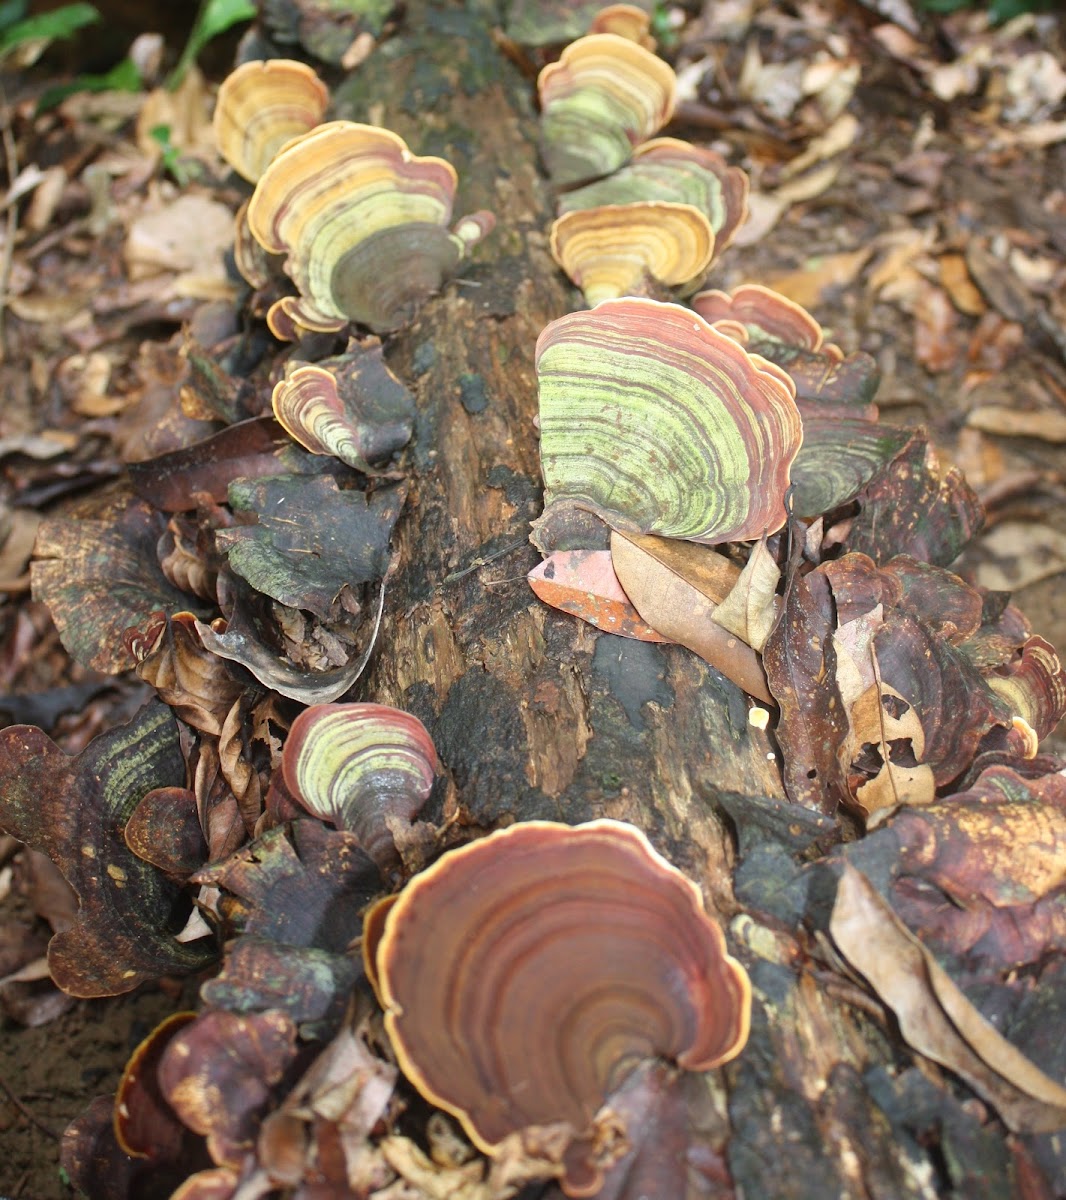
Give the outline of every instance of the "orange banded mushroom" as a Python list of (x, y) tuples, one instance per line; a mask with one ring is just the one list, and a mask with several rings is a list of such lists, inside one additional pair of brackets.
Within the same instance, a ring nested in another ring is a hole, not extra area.
[(558, 62), (545, 66), (537, 79), (541, 106), (541, 153), (552, 180), (558, 187), (580, 184), (615, 171), (629, 160), (633, 147), (649, 138), (670, 120), (676, 101), (676, 78), (670, 66), (636, 42), (609, 32), (582, 37), (565, 48)]
[(651, 1059), (671, 1059), (686, 1070), (707, 1070), (735, 1058), (748, 1039), (751, 987), (743, 967), (728, 955), (719, 924), (705, 913), (699, 888), (656, 852), (638, 828), (607, 819), (575, 827), (541, 820), (517, 824), (447, 854), (411, 881), (387, 911), (376, 947), (377, 978), (388, 1031), (404, 1073), (427, 1099), (456, 1116), (478, 1148), (491, 1156), (512, 1133), (565, 1121), (575, 1136), (562, 1185), (569, 1195), (595, 1195), (602, 1175), (591, 1146), (598, 1110), (638, 1065)]
[(329, 102), (329, 90), (311, 68), (297, 61), (277, 59), (243, 63), (225, 78), (220, 86), (214, 114), (214, 135), (219, 152), (229, 165), (248, 181), (256, 182), (280, 149), (291, 139), (305, 133), (321, 122)]
[(582, 290), (590, 307), (604, 300), (642, 293), (649, 278), (669, 286), (680, 286), (703, 276), (714, 254), (715, 237), (709, 221), (697, 208), (686, 204), (648, 202), (583, 209), (566, 213), (552, 224), (549, 244), (556, 261)]
[(715, 235), (714, 262), (730, 243), (747, 216), (749, 185), (747, 176), (741, 169), (729, 165), (723, 157), (712, 150), (674, 138), (656, 138), (637, 147), (630, 163), (608, 177), (564, 193), (559, 199), (559, 213), (611, 204), (617, 205), (651, 201), (692, 204), (708, 218)]
[(470, 247), (494, 226), (492, 214), (481, 212), (464, 218), (448, 231), (457, 179), (453, 166), (441, 158), (414, 156), (400, 137), (388, 130), (347, 121), (329, 122), (288, 143), (263, 174), (250, 201), (247, 217), (251, 233), (269, 253), (286, 254), (285, 268), (301, 294), (287, 300), (271, 328), (330, 331), (356, 320), (379, 333), (402, 327), (419, 304), (453, 274)]

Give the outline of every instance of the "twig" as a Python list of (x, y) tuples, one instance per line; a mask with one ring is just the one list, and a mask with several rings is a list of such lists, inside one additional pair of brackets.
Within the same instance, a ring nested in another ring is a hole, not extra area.
[[(17, 205), (11, 204), (7, 212), (5, 238), (0, 265), (0, 362), (7, 360), (7, 333), (5, 319), (8, 300), (8, 291), (13, 264), (14, 244), (18, 226), (18, 216)], [(11, 125), (11, 115), (5, 88), (0, 80), (0, 120), (9, 188), (13, 185), (18, 172), (17, 149)]]
[(466, 567), (451, 573), (444, 578), (441, 586), (454, 582), (477, 570), (491, 562), (517, 549), (526, 544), (526, 539), (522, 539), (489, 554), (478, 557), (472, 560)]
[(54, 1140), (59, 1141), (61, 1136), (44, 1123), (29, 1109), (25, 1105), (9, 1085), (4, 1077), (0, 1074), (0, 1087), (20, 1113), (41, 1131)]

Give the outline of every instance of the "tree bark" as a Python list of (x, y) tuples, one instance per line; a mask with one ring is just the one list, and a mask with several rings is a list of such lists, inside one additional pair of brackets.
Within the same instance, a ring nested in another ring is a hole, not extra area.
[[(540, 557), (528, 542), (529, 525), (541, 509), (534, 346), (544, 325), (582, 303), (550, 258), (547, 242), (553, 201), (538, 164), (535, 87), (493, 40), (500, 14), (491, 0), (411, 0), (401, 34), (383, 44), (335, 93), (336, 116), (378, 122), (402, 134), (416, 153), (444, 155), (460, 172), (458, 213), (484, 207), (496, 213), (496, 231), (478, 250), (475, 263), (387, 347), (390, 365), (420, 398), (408, 498), (395, 538), (398, 560), (372, 665), (364, 681), (365, 696), (411, 710), (428, 725), (450, 781), (436, 818), (484, 829), (536, 817), (576, 823), (605, 815), (638, 824), (661, 852), (699, 883), (709, 907), (729, 930), (731, 949), (749, 967), (755, 992), (751, 1040), (737, 1061), (693, 1084), (691, 1144), (726, 1156), (737, 1197), (929, 1197), (945, 1194), (947, 1178), (939, 1150), (923, 1148), (925, 1128), (909, 1107), (910, 1097), (943, 1093), (935, 1067), (914, 1068), (879, 1004), (830, 968), (834, 959), (824, 936), (746, 910), (733, 893), (738, 828), (785, 797), (774, 742), (747, 723), (748, 700), (738, 688), (682, 647), (635, 642), (608, 635), (539, 603), (523, 578)], [(1009, 1195), (1015, 1178), (1005, 1145), (952, 1100), (961, 1153), (987, 1156), (990, 1185)], [(796, 912), (825, 913), (819, 886), (798, 874)], [(797, 825), (821, 820), (812, 837), (836, 825), (800, 811)], [(786, 882), (795, 860), (770, 856)], [(753, 879), (749, 895), (771, 883)]]

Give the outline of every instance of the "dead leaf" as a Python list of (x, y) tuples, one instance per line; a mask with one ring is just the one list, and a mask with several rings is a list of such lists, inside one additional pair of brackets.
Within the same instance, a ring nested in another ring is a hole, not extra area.
[(664, 642), (668, 640), (642, 620), (618, 582), (608, 550), (576, 550), (572, 551), (556, 551), (528, 573), (527, 578), (534, 592), (542, 601), (579, 618), (604, 631), (645, 641)]
[(972, 281), (963, 255), (957, 253), (943, 254), (939, 260), (939, 269), (940, 281), (956, 308), (962, 313), (972, 316), (981, 316), (987, 309), (980, 292)]
[(711, 618), (717, 603), (711, 596), (725, 598), (739, 574), (739, 569), (707, 546), (650, 536), (627, 535), (614, 531), (611, 536), (612, 561), (619, 581), (642, 619), (665, 636), (689, 648), (755, 698), (773, 704), (757, 654), (739, 638), (727, 632)]
[(749, 558), (731, 591), (713, 612), (712, 619), (728, 631), (734, 633), (755, 650), (761, 651), (780, 613), (781, 603), (776, 591), (781, 573), (763, 539), (753, 547)]
[(994, 1029), (966, 998), (919, 940), (902, 924), (864, 875), (848, 864), (843, 869), (829, 927), (832, 938), (849, 963), (864, 976), (880, 999), (893, 1010), (904, 1038), (913, 1049), (958, 1074), (997, 1110), (1007, 1127), (1016, 1133), (1052, 1132), (1066, 1127), (1066, 1089), (1048, 1077)]
[(931, 373), (942, 373), (948, 371), (954, 366), (958, 358), (960, 347), (957, 331), (957, 313), (946, 293), (940, 288), (923, 280), (918, 290), (913, 310), (915, 321), (915, 357)]
[(779, 292), (806, 308), (816, 308), (832, 290), (845, 288), (854, 281), (872, 253), (872, 247), (864, 247), (858, 250), (822, 256), (808, 260), (800, 270), (773, 276), (763, 281), (767, 287)]
[(1023, 411), (1003, 405), (985, 405), (971, 410), (966, 419), (967, 426), (986, 432), (1004, 436), (1034, 438), (1054, 444), (1066, 444), (1066, 414), (1056, 411)]

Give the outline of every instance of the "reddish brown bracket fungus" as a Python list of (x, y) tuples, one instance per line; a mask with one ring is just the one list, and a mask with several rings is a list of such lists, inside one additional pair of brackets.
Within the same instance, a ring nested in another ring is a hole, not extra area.
[(834, 345), (824, 342), (824, 333), (818, 321), (804, 308), (784, 295), (763, 286), (750, 284), (742, 286), (729, 293), (716, 290), (701, 292), (692, 298), (692, 306), (709, 323), (745, 344), (751, 341), (772, 341), (810, 352), (819, 352), (839, 360), (844, 353)]
[(690, 1070), (708, 1070), (738, 1055), (748, 1036), (751, 988), (744, 969), (726, 953), (722, 931), (704, 910), (699, 889), (656, 852), (638, 828), (602, 819), (580, 827), (537, 821), (518, 824), (446, 855), (411, 882), (388, 911), (376, 953), (386, 1025), (404, 1072), (426, 1098), (457, 1116), (477, 1146), (491, 1155), (511, 1133), (565, 1121), (578, 1142), (567, 1155), (564, 1188), (570, 1195), (594, 1195), (601, 1178), (590, 1147), (581, 1148), (605, 1099), (642, 1061), (665, 1057)]
[(715, 240), (710, 222), (699, 209), (687, 204), (649, 202), (606, 206), (570, 211), (554, 222), (549, 239), (554, 258), (581, 289), (590, 307), (604, 300), (643, 293), (649, 279), (670, 286), (680, 286), (703, 276), (713, 256)]
[(573, 313), (553, 322), (542, 331), (536, 349), (541, 425), (541, 459), (548, 505), (566, 503), (592, 513), (616, 528), (709, 543), (756, 538), (783, 526), (790, 468), (803, 438), (791, 382), (781, 369), (748, 352), (685, 308), (648, 299), (605, 300), (590, 312)]
[(269, 253), (286, 254), (285, 268), (301, 294), (285, 301), (284, 320), (271, 323), (279, 334), (285, 328), (333, 331), (355, 320), (380, 333), (400, 328), (422, 300), (436, 291), (455, 270), (471, 245), (487, 234), (494, 222), (490, 213), (478, 213), (462, 219), (448, 231), (457, 179), (453, 166), (440, 158), (414, 156), (399, 136), (387, 130), (348, 121), (328, 122), (289, 142), (264, 172), (249, 205), (247, 217), (251, 233)]
[(541, 152), (554, 184), (561, 186), (583, 183), (615, 171), (629, 160), (633, 147), (648, 139), (670, 119), (675, 104), (676, 80), (672, 67), (635, 42), (610, 32), (585, 36), (567, 46), (558, 62), (545, 66), (537, 80), (542, 109), (541, 128)]
[(396, 863), (396, 851), (389, 820), (411, 821), (429, 796), (437, 768), (437, 756), (428, 732), (415, 716), (383, 704), (323, 704), (306, 709), (294, 722), (284, 746), (282, 765), (284, 782), (291, 794), (311, 813), (355, 834), (367, 854), (383, 869)]
[(329, 102), (328, 89), (311, 68), (297, 61), (277, 59), (243, 63), (220, 84), (214, 115), (214, 133), (218, 150), (229, 165), (247, 180), (256, 182), (279, 150), (291, 139), (305, 133), (321, 122)]

